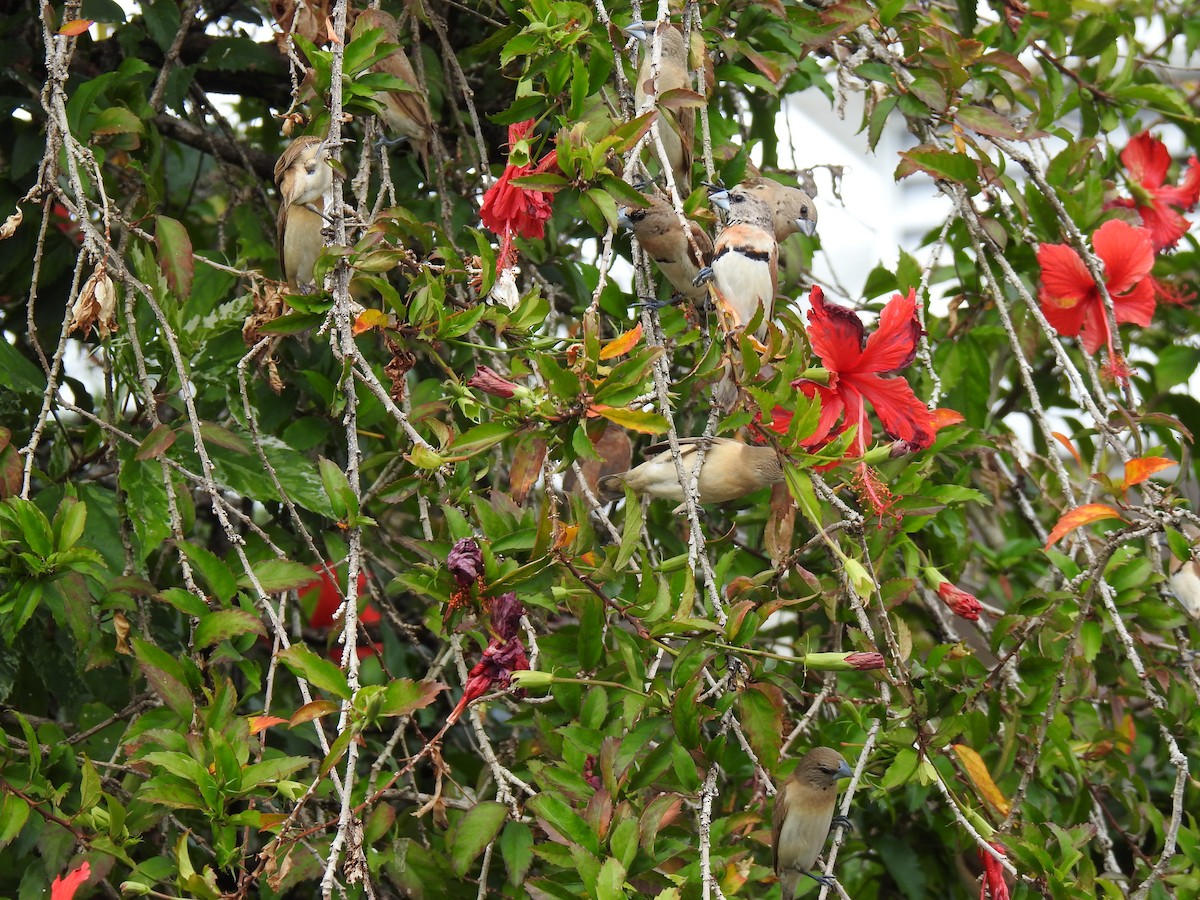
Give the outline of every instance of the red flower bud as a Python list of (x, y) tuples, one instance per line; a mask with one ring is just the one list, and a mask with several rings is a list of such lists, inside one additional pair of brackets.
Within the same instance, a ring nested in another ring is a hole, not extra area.
[[(1009, 900), (1010, 894), (1004, 876), (1004, 868), (998, 859), (980, 847), (978, 854), (984, 869), (983, 883), (981, 891), (981, 900), (985, 897), (990, 897), (990, 900)], [(1002, 844), (992, 841), (989, 845), (1002, 856), (1006, 856), (1006, 851)]]
[(478, 545), (473, 538), (464, 538), (455, 543), (447, 557), (447, 567), (460, 586), (465, 588), (475, 582), (483, 570), (482, 554)]
[(944, 581), (937, 586), (937, 594), (957, 616), (973, 621), (978, 620), (982, 606), (975, 596), (959, 588), (949, 581)]
[(846, 661), (850, 664), (852, 668), (858, 671), (865, 671), (885, 668), (885, 663), (884, 658), (881, 653), (875, 652), (853, 652), (846, 657)]
[(506, 379), (497, 372), (486, 366), (479, 366), (467, 382), (467, 386), (476, 388), (488, 394), (508, 399), (514, 396), (520, 385)]

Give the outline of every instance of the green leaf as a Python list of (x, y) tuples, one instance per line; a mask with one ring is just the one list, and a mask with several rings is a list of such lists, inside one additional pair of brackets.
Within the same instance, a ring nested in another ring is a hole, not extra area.
[(577, 844), (595, 857), (599, 852), (599, 842), (595, 833), (583, 819), (579, 816), (564, 802), (554, 795), (544, 792), (530, 798), (527, 805), (543, 822), (565, 838)]
[(658, 434), (667, 431), (668, 425), (664, 417), (660, 414), (645, 411), (605, 406), (594, 406), (591, 410), (604, 418), (630, 430), (648, 434)]
[(617, 900), (628, 896), (623, 888), (626, 872), (625, 868), (617, 858), (610, 857), (602, 864), (596, 883), (596, 894), (597, 900)]
[(532, 851), (533, 843), (532, 831), (525, 823), (517, 821), (509, 821), (505, 826), (500, 838), (500, 849), (506, 868), (510, 884), (518, 886), (523, 883), (531, 865), (533, 857)]
[(170, 426), (164, 423), (160, 423), (152, 429), (139, 445), (134, 457), (137, 461), (144, 461), (157, 458), (162, 455), (175, 443), (176, 433)]
[[(286, 559), (271, 558), (252, 565), (253, 576), (263, 590), (269, 593), (284, 591), (297, 590), (320, 580), (321, 574), (311, 567)], [(250, 586), (252, 582), (248, 576), (243, 576), (238, 583), (244, 587)]]
[(771, 760), (779, 758), (782, 742), (784, 699), (779, 689), (771, 685), (753, 683), (738, 693), (739, 717), (751, 746), (760, 760)]
[(187, 542), (180, 542), (176, 546), (195, 568), (218, 601), (225, 606), (229, 603), (237, 590), (238, 581), (233, 572), (210, 551), (203, 547)]
[(453, 871), (459, 879), (464, 878), (474, 861), (495, 838), (508, 817), (509, 811), (505, 804), (495, 801), (483, 801), (471, 808), (459, 821), (448, 843)]
[(210, 613), (203, 616), (195, 629), (194, 642), (197, 649), (203, 649), (242, 635), (251, 633), (266, 636), (266, 629), (261, 620), (247, 611), (239, 609), (229, 609)]
[(46, 380), (43, 372), (7, 340), (0, 340), (0, 386), (17, 394), (40, 395), (46, 390)]
[(955, 118), (963, 126), (984, 135), (997, 137), (1013, 140), (1019, 140), (1023, 139), (1021, 132), (1007, 119), (992, 110), (972, 105), (964, 105), (958, 109)]
[(295, 644), (278, 654), (277, 658), (294, 674), (304, 679), (314, 686), (345, 700), (350, 699), (351, 693), (345, 674), (333, 663), (317, 655), (305, 645)]
[(430, 705), (440, 693), (448, 689), (448, 686), (440, 682), (424, 680), (420, 681), (403, 678), (390, 682), (385, 689), (380, 708), (380, 714), (386, 716), (405, 716)]
[(30, 812), (30, 806), (24, 799), (6, 791), (0, 793), (0, 849), (4, 848), (19, 836), (24, 827)]
[(242, 768), (240, 793), (246, 794), (264, 785), (276, 783), (311, 765), (313, 761), (307, 757), (274, 757)]
[(135, 658), (152, 691), (186, 724), (191, 722), (194, 706), (192, 694), (187, 684), (187, 679), (181, 662), (158, 647), (136, 637), (131, 641)]
[(895, 178), (899, 180), (917, 171), (922, 171), (934, 177), (962, 184), (975, 185), (978, 173), (977, 164), (965, 154), (943, 150), (927, 145), (922, 145), (908, 151), (903, 151), (898, 154), (902, 160), (895, 173)]

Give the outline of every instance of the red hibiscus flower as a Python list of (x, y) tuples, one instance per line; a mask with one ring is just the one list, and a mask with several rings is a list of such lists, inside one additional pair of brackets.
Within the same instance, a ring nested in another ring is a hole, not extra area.
[(801, 443), (807, 448), (822, 446), (851, 426), (858, 426), (850, 452), (862, 456), (871, 442), (872, 428), (866, 414), (866, 401), (871, 403), (887, 435), (920, 450), (931, 444), (935, 430), (932, 414), (916, 397), (906, 379), (881, 377), (907, 367), (915, 357), (917, 342), (922, 333), (916, 314), (915, 289), (906, 297), (896, 294), (886, 305), (880, 317), (878, 328), (866, 340), (863, 324), (852, 310), (824, 300), (822, 289), (813, 286), (808, 330), (811, 346), (829, 372), (828, 386), (802, 378), (792, 383), (809, 397), (820, 396), (821, 410), (816, 431)]
[[(1009, 900), (1010, 894), (1005, 880), (1003, 865), (995, 857), (981, 847), (978, 852), (984, 871), (981, 889), (980, 900), (987, 898), (991, 900)], [(990, 841), (990, 846), (1002, 856), (1006, 856), (1006, 848), (998, 842)]]
[(1155, 251), (1172, 248), (1190, 228), (1190, 222), (1182, 215), (1182, 211), (1192, 211), (1200, 200), (1200, 161), (1193, 155), (1189, 160), (1183, 178), (1178, 186), (1163, 185), (1172, 159), (1162, 141), (1146, 132), (1142, 132), (1131, 139), (1120, 155), (1128, 173), (1132, 198), (1122, 198), (1111, 202), (1107, 206), (1136, 209), (1144, 226), (1149, 230)]
[[(1043, 314), (1060, 335), (1067, 337), (1081, 335), (1083, 347), (1090, 355), (1107, 344), (1112, 368), (1119, 373), (1123, 367), (1112, 348), (1112, 337), (1099, 290), (1078, 253), (1066, 244), (1042, 244), (1037, 251), (1043, 286), (1039, 295)], [(1116, 322), (1145, 326), (1150, 323), (1155, 307), (1155, 291), (1148, 277), (1154, 261), (1154, 252), (1149, 231), (1114, 219), (1103, 224), (1092, 236), (1093, 249), (1104, 265), (1105, 284), (1113, 302)]]
[[(500, 177), (484, 194), (480, 211), (480, 219), (487, 228), (503, 239), (497, 270), (510, 267), (515, 261), (512, 244), (514, 234), (531, 239), (544, 238), (545, 224), (552, 214), (553, 193), (518, 186), (511, 183), (515, 179), (531, 174), (540, 174), (557, 167), (556, 151), (552, 151), (535, 165), (531, 162), (521, 166), (509, 163)], [(509, 126), (509, 149), (525, 138), (534, 126), (534, 119)]]
[(84, 884), (90, 876), (90, 863), (85, 860), (80, 867), (62, 876), (56, 877), (51, 885), (50, 892), (51, 900), (72, 900), (78, 888)]

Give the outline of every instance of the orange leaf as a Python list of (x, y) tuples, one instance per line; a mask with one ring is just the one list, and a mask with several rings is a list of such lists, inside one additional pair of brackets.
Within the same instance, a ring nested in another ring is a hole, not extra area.
[(634, 328), (617, 337), (602, 348), (599, 355), (600, 360), (608, 360), (623, 355), (633, 349), (641, 339), (643, 331), (640, 321)]
[(334, 22), (331, 15), (326, 21), (326, 25), (327, 37), (332, 43), (340, 45), (343, 43), (334, 26)]
[(94, 24), (94, 20), (88, 20), (76, 19), (63, 24), (57, 33), (66, 36), (77, 36), (87, 31), (90, 26)]
[(381, 310), (373, 309), (366, 309), (357, 317), (352, 327), (353, 334), (356, 336), (370, 330), (387, 324), (389, 315)]
[(253, 735), (261, 732), (274, 725), (285, 724), (288, 720), (276, 716), (265, 715), (261, 716), (253, 716), (249, 718), (250, 734)]
[(568, 525), (558, 529), (555, 535), (554, 543), (552, 549), (557, 550), (563, 549), (571, 544), (578, 533), (579, 528), (575, 525)]
[(997, 810), (1002, 815), (1006, 817), (1009, 813), (1009, 803), (994, 782), (981, 756), (972, 748), (963, 744), (953, 744), (952, 746), (967, 774), (980, 796)]
[(1076, 528), (1099, 520), (1115, 518), (1125, 521), (1116, 510), (1105, 504), (1093, 503), (1080, 506), (1065, 513), (1057, 522), (1051, 532), (1044, 549), (1048, 549), (1061, 538)]
[(1051, 431), (1051, 435), (1057, 440), (1070, 452), (1079, 466), (1083, 467), (1083, 461), (1081, 456), (1068, 437), (1058, 432)]
[(1134, 458), (1126, 462), (1124, 470), (1124, 480), (1122, 486), (1122, 490), (1143, 482), (1155, 473), (1176, 465), (1174, 461), (1167, 458), (1158, 457)]
[(954, 410), (947, 408), (937, 408), (931, 411), (935, 431), (939, 431), (943, 428), (962, 423), (965, 421), (965, 417), (960, 413)]

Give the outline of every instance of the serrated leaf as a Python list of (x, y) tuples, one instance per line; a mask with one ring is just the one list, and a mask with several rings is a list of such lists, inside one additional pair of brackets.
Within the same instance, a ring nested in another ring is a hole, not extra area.
[[(252, 565), (255, 579), (265, 592), (272, 593), (282, 591), (297, 590), (321, 579), (321, 573), (308, 566), (289, 560), (273, 558)], [(238, 582), (246, 588), (252, 584), (250, 577), (244, 576)]]
[(643, 332), (642, 326), (640, 322), (634, 327), (615, 338), (600, 349), (599, 360), (608, 360), (628, 353), (640, 342)]
[(509, 810), (506, 805), (497, 801), (483, 801), (471, 808), (459, 821), (454, 831), (453, 839), (448, 842), (452, 868), (455, 873), (460, 879), (464, 877), (474, 861), (495, 838), (507, 818)]
[(238, 636), (251, 633), (266, 636), (266, 629), (260, 619), (245, 610), (237, 609), (230, 609), (209, 613), (202, 617), (195, 630), (194, 644), (199, 649), (203, 649)]
[(305, 645), (295, 644), (278, 654), (277, 658), (294, 674), (304, 679), (314, 686), (345, 700), (350, 699), (351, 693), (345, 674), (333, 663), (317, 655)]
[(158, 262), (172, 291), (184, 300), (190, 296), (194, 274), (194, 257), (192, 243), (184, 225), (175, 219), (166, 216), (156, 215), (155, 242), (158, 253)]

